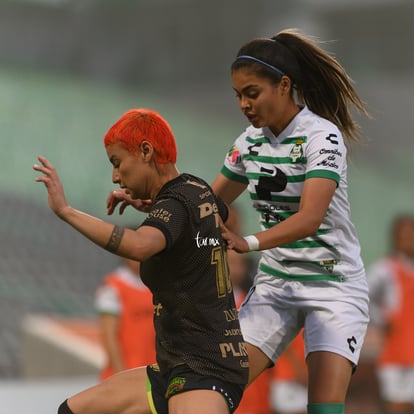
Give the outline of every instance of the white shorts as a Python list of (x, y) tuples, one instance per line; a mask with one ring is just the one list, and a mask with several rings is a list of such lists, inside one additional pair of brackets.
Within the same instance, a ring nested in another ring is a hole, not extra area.
[(245, 341), (260, 348), (274, 363), (304, 326), (305, 357), (309, 352), (322, 351), (327, 351), (339, 354), (357, 365), (361, 349), (369, 320), (368, 300), (368, 289), (365, 276), (347, 280), (343, 282), (321, 281), (299, 282), (276, 278), (259, 271), (254, 284), (240, 309), (239, 316), (242, 331)]
[(272, 409), (279, 413), (288, 413), (307, 412), (307, 387), (299, 383), (292, 381), (274, 381), (271, 385), (270, 391), (271, 395), (270, 397)]
[(414, 366), (404, 367), (396, 365), (389, 365), (378, 368), (378, 377), (381, 396), (384, 401), (400, 403), (414, 403)]

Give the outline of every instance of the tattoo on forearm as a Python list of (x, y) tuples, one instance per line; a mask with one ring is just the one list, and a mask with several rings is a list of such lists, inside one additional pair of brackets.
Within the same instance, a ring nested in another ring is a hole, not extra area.
[(106, 246), (105, 247), (106, 250), (112, 253), (116, 253), (117, 252), (122, 239), (124, 234), (125, 228), (121, 226), (115, 225), (114, 226), (114, 227), (110, 237)]

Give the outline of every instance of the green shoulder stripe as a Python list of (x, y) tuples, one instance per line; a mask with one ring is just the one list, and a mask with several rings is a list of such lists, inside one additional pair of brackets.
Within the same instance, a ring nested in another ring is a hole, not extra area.
[(249, 136), (247, 136), (246, 139), (247, 142), (252, 143), (263, 143), (268, 144), (270, 143), (270, 139), (269, 138), (265, 136), (256, 138), (253, 138)]
[(306, 179), (311, 178), (326, 178), (334, 180), (337, 184), (338, 184), (340, 180), (340, 176), (339, 174), (332, 171), (324, 170), (313, 170), (306, 173)]
[[(260, 162), (274, 165), (275, 164), (292, 164), (293, 162), (291, 157), (278, 157), (262, 156), (258, 155), (244, 154), (243, 156), (242, 154), (243, 160), (247, 160)], [(307, 161), (306, 157), (302, 157), (297, 159), (296, 164), (300, 163), (305, 165)]]
[(227, 178), (231, 180), (239, 182), (244, 184), (248, 184), (248, 180), (246, 177), (236, 174), (228, 169), (227, 167), (223, 166), (221, 170), (221, 173)]
[[(303, 174), (298, 174), (300, 175), (287, 176), (287, 181), (290, 183), (303, 182), (305, 179), (305, 175)], [(254, 179), (258, 180), (261, 177), (271, 176), (269, 174), (263, 173), (247, 173), (247, 177), (250, 179)]]
[(307, 136), (300, 136), (298, 137), (287, 137), (280, 143), (283, 144), (295, 144), (299, 145), (303, 143), (307, 142)]

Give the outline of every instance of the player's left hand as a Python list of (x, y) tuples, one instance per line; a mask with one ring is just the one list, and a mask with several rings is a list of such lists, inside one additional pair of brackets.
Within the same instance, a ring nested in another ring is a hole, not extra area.
[(112, 215), (116, 208), (119, 203), (119, 214), (122, 215), (126, 207), (130, 205), (136, 209), (142, 212), (148, 212), (150, 207), (152, 204), (152, 200), (132, 199), (125, 189), (118, 189), (110, 192), (106, 202), (107, 212), (108, 215)]
[(33, 169), (43, 174), (35, 179), (36, 182), (43, 182), (48, 192), (48, 202), (50, 207), (54, 213), (63, 218), (65, 210), (69, 207), (64, 192), (63, 186), (55, 169), (53, 165), (43, 156), (39, 155), (38, 159), (41, 164), (34, 164)]

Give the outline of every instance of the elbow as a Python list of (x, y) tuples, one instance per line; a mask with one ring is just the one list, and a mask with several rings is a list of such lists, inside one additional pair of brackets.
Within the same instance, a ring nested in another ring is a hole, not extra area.
[(315, 234), (319, 229), (321, 225), (322, 221), (323, 220), (317, 219), (313, 219), (311, 218), (307, 223), (305, 227), (304, 228), (306, 234), (304, 235), (307, 236), (311, 236)]
[(320, 226), (320, 223), (312, 223), (309, 227), (308, 231), (308, 235), (314, 235), (318, 230)]

